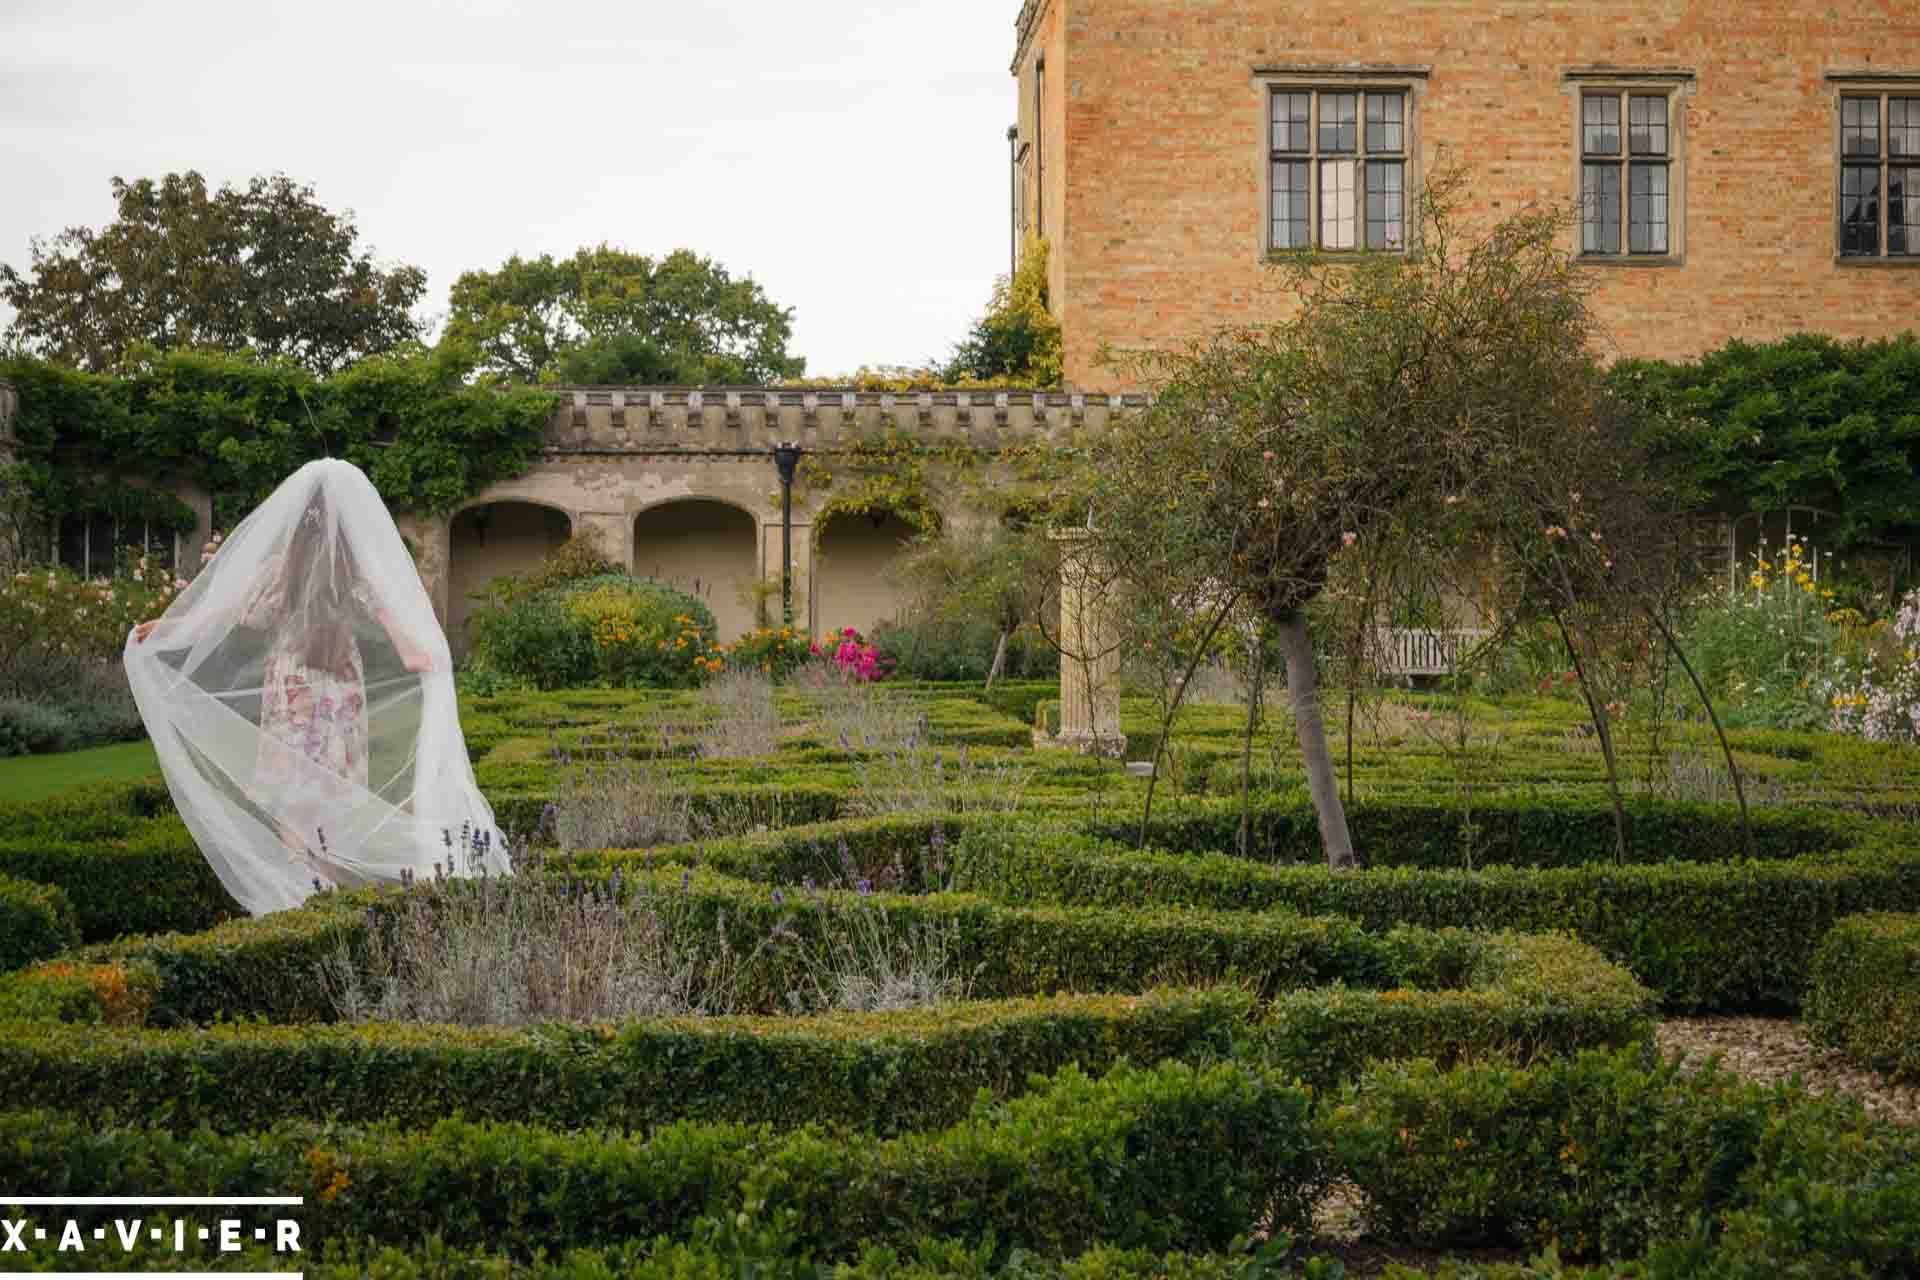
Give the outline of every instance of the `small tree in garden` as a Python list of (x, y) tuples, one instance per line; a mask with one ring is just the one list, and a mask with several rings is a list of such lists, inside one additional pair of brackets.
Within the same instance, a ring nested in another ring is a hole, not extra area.
[(985, 686), (990, 690), (1003, 671), (1009, 642), (1021, 627), (1039, 622), (1057, 597), (1060, 571), (1058, 549), (1041, 530), (995, 521), (981, 528), (952, 529), (944, 526), (918, 537), (893, 571), (910, 593), (914, 617), (949, 624), (984, 618), (992, 623), (998, 635)]
[(1370, 255), (1335, 265), (1302, 258), (1287, 265), (1300, 301), (1294, 318), (1269, 328), (1227, 331), (1178, 351), (1138, 359), (1156, 394), (1151, 410), (1120, 422), (1097, 442), (1080, 471), (1101, 553), (1123, 574), (1217, 583), (1209, 597), (1228, 609), (1243, 598), (1268, 621), (1284, 659), (1297, 732), (1329, 865), (1346, 869), (1356, 861), (1324, 729), (1305, 607), (1320, 595), (1338, 558), (1372, 546), (1428, 544), (1402, 535), (1434, 526), (1461, 527), (1450, 511), (1471, 491), (1488, 508), (1500, 502), (1502, 448), (1515, 439), (1547, 448), (1565, 433), (1582, 431), (1594, 412), (1598, 370), (1588, 347), (1592, 323), (1555, 214), (1530, 211), (1475, 233), (1455, 216), (1459, 176), (1441, 178), (1421, 204), (1419, 232), (1408, 253)]

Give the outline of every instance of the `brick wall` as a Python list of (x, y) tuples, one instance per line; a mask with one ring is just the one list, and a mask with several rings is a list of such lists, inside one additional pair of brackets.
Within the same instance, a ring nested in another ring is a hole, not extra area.
[(1683, 99), (1685, 146), (1675, 173), (1684, 184), (1685, 258), (1678, 266), (1593, 266), (1596, 307), (1613, 354), (1690, 356), (1737, 336), (1762, 339), (1804, 329), (1866, 337), (1920, 327), (1920, 269), (1836, 262), (1836, 72), (1920, 73), (1920, 2), (1887, 0), (1808, 6), (1793, 0), (1506, 0), (1404, 0), (1391, 6), (1304, 0), (1043, 0), (1015, 68), (1022, 95), (1030, 95), (1033, 52), (1048, 47), (1047, 93), (1062, 113), (1062, 144), (1048, 147), (1047, 166), (1065, 194), (1048, 193), (1047, 231), (1054, 239), (1054, 305), (1065, 326), (1068, 385), (1105, 390), (1125, 379), (1094, 359), (1100, 347), (1161, 346), (1224, 324), (1276, 318), (1289, 305), (1280, 273), (1265, 264), (1267, 88), (1256, 66), (1429, 66), (1418, 104), (1417, 156), (1429, 171), (1446, 155), (1472, 166), (1474, 216), (1496, 217), (1533, 203), (1568, 203), (1576, 192), (1575, 117), (1579, 95), (1566, 73), (1586, 67), (1691, 71)]

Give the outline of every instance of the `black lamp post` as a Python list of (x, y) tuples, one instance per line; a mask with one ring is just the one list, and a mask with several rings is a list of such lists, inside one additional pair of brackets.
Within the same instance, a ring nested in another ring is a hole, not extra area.
[(780, 477), (782, 493), (782, 580), (783, 624), (791, 627), (793, 618), (791, 567), (792, 515), (792, 488), (797, 466), (803, 451), (800, 445), (791, 441), (783, 441), (773, 448), (772, 455)]

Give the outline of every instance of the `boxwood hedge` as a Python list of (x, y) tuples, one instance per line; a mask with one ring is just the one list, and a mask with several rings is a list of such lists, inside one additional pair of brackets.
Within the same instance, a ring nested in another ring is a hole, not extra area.
[(1873, 842), (1845, 852), (1779, 860), (1535, 868), (1494, 866), (1472, 871), (1402, 868), (1338, 874), (1320, 866), (1270, 866), (1222, 854), (1139, 853), (1066, 830), (1015, 837), (986, 828), (962, 837), (955, 854), (956, 884), (1010, 903), (1049, 903), (1066, 909), (1152, 902), (1217, 910), (1339, 913), (1377, 932), (1398, 924), (1571, 933), (1632, 971), (1672, 1010), (1732, 1013), (1781, 1011), (1799, 1006), (1814, 951), (1835, 921), (1864, 910), (1920, 908), (1920, 850)]
[(1846, 917), (1834, 926), (1814, 954), (1804, 1019), (1816, 1039), (1844, 1050), (1852, 1059), (1901, 1081), (1920, 1083), (1920, 915), (1877, 912)]
[[(1646, 991), (1580, 944), (1554, 938), (1433, 936), (1400, 930), (1382, 943), (1398, 953), (1399, 986), (1372, 992), (1340, 986), (1287, 992), (1266, 1004), (1239, 987), (953, 1003), (910, 1013), (793, 1017), (656, 1019), (609, 1027), (549, 1027), (531, 1031), (404, 1026), (263, 1026), (246, 1022), (188, 1030), (108, 1030), (44, 1020), (0, 1023), (0, 1107), (58, 1106), (165, 1117), (176, 1126), (228, 1127), (294, 1117), (423, 1122), (449, 1113), (558, 1126), (642, 1128), (681, 1118), (749, 1120), (776, 1114), (798, 1093), (810, 1119), (885, 1133), (955, 1121), (979, 1090), (1010, 1097), (1032, 1076), (1073, 1062), (1100, 1070), (1117, 1061), (1201, 1060), (1234, 1049), (1296, 1077), (1329, 1085), (1376, 1057), (1421, 1055), (1453, 1060), (1494, 1056), (1524, 1063), (1557, 1053), (1637, 1042), (1649, 1033)], [(51, 980), (31, 973), (13, 980), (17, 991)], [(76, 1016), (59, 1005), (43, 1010), (49, 1017)]]
[(876, 1243), (907, 1247), (925, 1235), (960, 1240), (1003, 1256), (1016, 1248), (1058, 1257), (1102, 1245), (1153, 1250), (1220, 1250), (1268, 1216), (1279, 1229), (1303, 1226), (1323, 1176), (1307, 1090), (1245, 1065), (1164, 1063), (1150, 1069), (1121, 1067), (1096, 1081), (1070, 1067), (1029, 1095), (977, 1109), (952, 1127), (893, 1138), (681, 1121), (638, 1136), (444, 1120), (427, 1130), (286, 1123), (243, 1134), (185, 1134), (44, 1110), (0, 1115), (0, 1186), (83, 1187), (96, 1196), (151, 1194), (152, 1189), (191, 1187), (204, 1194), (299, 1194), (305, 1204), (282, 1211), (301, 1222), (303, 1238), (412, 1244), (430, 1231), (448, 1247), (520, 1253), (608, 1245), (665, 1234), (685, 1239), (702, 1216), (790, 1215), (797, 1247), (824, 1259), (850, 1258)]
[(80, 936), (74, 922), (73, 910), (64, 893), (56, 887), (0, 875), (0, 974), (52, 956), (79, 944)]

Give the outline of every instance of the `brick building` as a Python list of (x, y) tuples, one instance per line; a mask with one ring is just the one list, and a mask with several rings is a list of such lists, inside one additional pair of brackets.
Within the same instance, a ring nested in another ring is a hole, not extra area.
[(1864, 338), (1920, 328), (1920, 0), (1845, 0), (1823, 7), (1782, 0), (1408, 0), (1389, 6), (1295, 0), (1027, 0), (1016, 22), (1017, 124), (1012, 135), (1015, 230), (1035, 229), (1050, 240), (1050, 300), (1064, 327), (1067, 384), (1105, 390), (1120, 376), (1096, 361), (1100, 347), (1140, 348), (1282, 314), (1288, 298), (1272, 254), (1298, 245), (1329, 254), (1400, 247), (1422, 173), (1455, 161), (1471, 173), (1471, 214), (1496, 217), (1533, 204), (1578, 208), (1567, 246), (1592, 265), (1596, 310), (1615, 354), (1686, 358), (1736, 337), (1767, 339), (1803, 329)]

